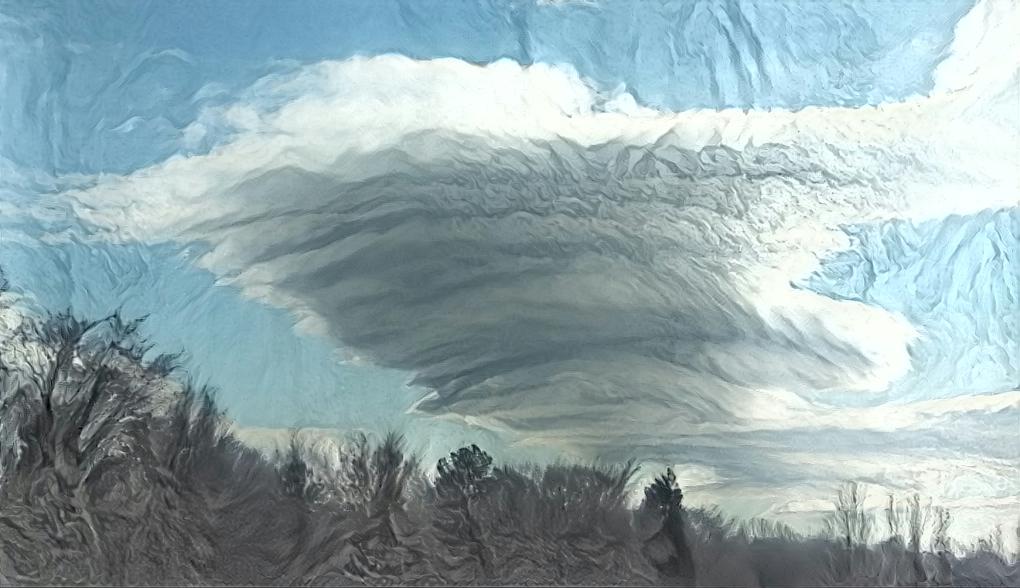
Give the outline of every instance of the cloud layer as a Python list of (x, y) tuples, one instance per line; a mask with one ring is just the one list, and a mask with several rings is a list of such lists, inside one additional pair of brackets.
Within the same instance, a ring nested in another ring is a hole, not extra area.
[[(951, 56), (936, 71), (933, 95), (868, 108), (808, 108), (798, 111), (655, 111), (624, 91), (603, 91), (566, 66), (499, 61), (482, 67), (455, 59), (418, 60), (395, 55), (322, 62), (265, 77), (230, 105), (208, 108), (184, 132), (185, 142), (221, 144), (204, 155), (174, 158), (127, 175), (91, 177), (89, 186), (61, 194), (96, 240), (203, 243), (208, 251), (198, 263), (246, 294), (293, 310), (303, 328), (332, 336), (352, 355), (405, 371), (430, 393), (415, 407), (422, 412), (492, 428), (523, 444), (538, 439), (590, 457), (624, 451), (666, 460), (662, 440), (777, 430), (899, 430), (937, 422), (948, 414), (1015, 410), (1016, 397), (998, 387), (966, 391), (991, 394), (980, 402), (876, 407), (911, 369), (913, 345), (926, 335), (898, 309), (861, 296), (836, 296), (790, 285), (809, 276), (829, 254), (852, 245), (844, 226), (931, 220), (1017, 205), (1017, 120), (1006, 108), (1016, 96), (1016, 68), (977, 68), (1014, 47), (1008, 27), (974, 28), (975, 21), (1017, 22), (1009, 4), (988, 2), (962, 20)], [(1006, 356), (1005, 370), (1015, 369), (1014, 334), (988, 340)], [(943, 278), (962, 284), (979, 270), (960, 265), (962, 274)]]

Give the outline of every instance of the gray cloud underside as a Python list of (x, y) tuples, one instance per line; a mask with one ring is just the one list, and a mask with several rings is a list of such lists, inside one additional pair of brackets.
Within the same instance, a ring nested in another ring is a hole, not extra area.
[(446, 165), (417, 165), (410, 153), (459, 143), (456, 153), (471, 154), (473, 138), (413, 136), (406, 148), (373, 155), (368, 165), (393, 171), (359, 183), (344, 182), (330, 174), (289, 167), (265, 170), (232, 188), (222, 200), (237, 203), (236, 213), (190, 226), (186, 236), (210, 241), (217, 258), (216, 272), (237, 276), (244, 287), (266, 286), (321, 318), (346, 347), (382, 365), (413, 371), (414, 382), (437, 392), (418, 406), (422, 411), (491, 416), (519, 430), (621, 427), (617, 430), (659, 425), (665, 433), (699, 423), (738, 420), (732, 413), (758, 387), (801, 389), (835, 388), (875, 367), (859, 349), (827, 331), (816, 317), (791, 315), (769, 324), (756, 312), (741, 285), (748, 267), (766, 262), (773, 250), (760, 237), (848, 205), (847, 190), (876, 199), (894, 199), (883, 184), (908, 172), (917, 175), (917, 159), (886, 153), (858, 153), (849, 158), (832, 149), (809, 158), (804, 149), (770, 144), (738, 152), (721, 146), (694, 152), (676, 146), (669, 135), (647, 149), (610, 144), (588, 149), (567, 143), (533, 144), (527, 152), (474, 145), (483, 156), (455, 158)]

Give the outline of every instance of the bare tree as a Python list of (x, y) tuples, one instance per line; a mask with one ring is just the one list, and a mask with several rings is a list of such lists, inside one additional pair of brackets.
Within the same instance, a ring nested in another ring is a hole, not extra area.
[(888, 504), (885, 511), (887, 527), (889, 535), (889, 539), (903, 544), (903, 531), (902, 526), (903, 522), (902, 509), (896, 503), (894, 495), (891, 492), (888, 496)]
[(836, 498), (833, 502), (835, 509), (825, 522), (826, 531), (838, 540), (846, 552), (846, 569), (848, 576), (853, 576), (855, 555), (870, 542), (872, 530), (872, 516), (863, 509), (867, 493), (855, 481), (845, 482), (839, 489)]
[(905, 523), (907, 535), (907, 546), (910, 555), (911, 565), (916, 582), (923, 583), (928, 579), (923, 563), (923, 559), (921, 551), (922, 539), (927, 532), (932, 521), (933, 511), (930, 498), (927, 502), (923, 502), (919, 494), (915, 493), (906, 500), (903, 508), (897, 508), (891, 496), (887, 514), (891, 527), (894, 523), (898, 532)]
[(755, 517), (738, 524), (738, 533), (748, 541), (767, 539), (780, 539), (788, 541), (792, 541), (802, 539), (801, 535), (792, 528), (782, 522), (760, 517)]
[(1015, 537), (1015, 545), (1014, 543), (1015, 551), (1013, 557), (1013, 563), (1015, 564), (1020, 563), (1020, 517), (1018, 517), (1018, 521), (1014, 531)]
[(940, 506), (934, 508), (932, 531), (932, 548), (939, 552), (948, 552), (950, 549), (950, 540), (948, 536), (948, 530), (951, 524), (952, 520), (951, 512), (947, 509)]
[(953, 569), (950, 551), (950, 539), (948, 533), (952, 520), (950, 511), (944, 507), (938, 506), (933, 509), (932, 524), (931, 545), (937, 555), (937, 561), (934, 573), (929, 579), (935, 585), (953, 585), (952, 575)]
[(1005, 561), (1006, 557), (1005, 545), (1001, 525), (996, 525), (993, 531), (989, 532), (987, 536), (978, 540), (977, 546), (978, 550), (988, 552), (994, 554)]
[(909, 532), (909, 545), (912, 552), (918, 553), (920, 549), (922, 537), (926, 532), (930, 522), (932, 513), (930, 498), (928, 503), (923, 503), (919, 494), (915, 494), (907, 500), (907, 520)]
[(26, 422), (7, 424), (11, 429), (21, 429), (24, 457), (23, 466), (51, 472), (60, 491), (72, 493), (105, 468), (110, 461), (123, 460), (115, 446), (126, 438), (143, 434), (146, 404), (150, 391), (145, 381), (126, 377), (118, 365), (118, 356), (137, 362), (148, 349), (134, 337), (143, 319), (123, 321), (118, 313), (93, 321), (80, 320), (67, 313), (61, 313), (40, 321), (27, 321), (16, 335), (21, 341), (20, 348), (34, 351), (16, 359), (18, 366), (8, 366), (13, 374), (14, 393), (2, 399), (5, 416), (24, 415)]

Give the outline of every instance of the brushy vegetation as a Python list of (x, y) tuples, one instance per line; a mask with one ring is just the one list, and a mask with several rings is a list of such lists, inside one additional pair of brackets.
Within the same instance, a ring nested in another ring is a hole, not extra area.
[(374, 445), (361, 436), (343, 444), (308, 444), (298, 435), (271, 457), (236, 442), (209, 389), (174, 380), (175, 356), (143, 360), (149, 350), (138, 334), (141, 321), (126, 321), (117, 314), (90, 322), (65, 313), (23, 322), (0, 343), (0, 584), (326, 584), (629, 584), (777, 586), (842, 585), (1020, 585), (1016, 560), (1002, 555), (1001, 533), (960, 558), (949, 551), (949, 513), (926, 505), (917, 497), (888, 504), (888, 540), (873, 544), (874, 521), (863, 509), (862, 491), (851, 483), (838, 494), (826, 536), (804, 537), (779, 524), (759, 519), (738, 523), (713, 510), (686, 508), (673, 471), (667, 470), (644, 489), (644, 500), (635, 510), (627, 506), (635, 464), (607, 467), (556, 464), (542, 467), (498, 465), (479, 446), (460, 448), (438, 462), (432, 476), (392, 433)]

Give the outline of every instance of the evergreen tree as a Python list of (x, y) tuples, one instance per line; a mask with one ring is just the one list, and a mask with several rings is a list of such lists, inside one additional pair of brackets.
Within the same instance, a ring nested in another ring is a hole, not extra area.
[(695, 580), (695, 572), (692, 554), (687, 542), (684, 527), (682, 504), (683, 494), (672, 468), (667, 468), (666, 473), (658, 477), (645, 489), (645, 499), (643, 505), (644, 510), (658, 513), (662, 519), (662, 528), (647, 541), (647, 546), (653, 553), (665, 544), (671, 547), (669, 556), (655, 562), (655, 567), (665, 576), (678, 583), (693, 584)]

